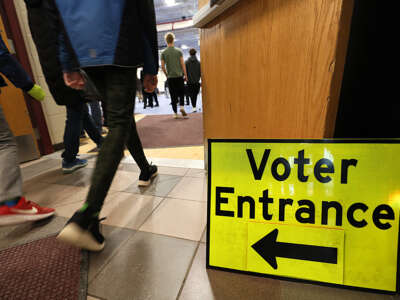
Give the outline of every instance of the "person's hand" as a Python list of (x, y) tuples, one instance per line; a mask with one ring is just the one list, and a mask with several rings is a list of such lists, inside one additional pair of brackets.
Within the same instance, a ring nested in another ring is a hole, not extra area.
[(158, 80), (157, 75), (155, 75), (145, 74), (144, 77), (143, 84), (145, 92), (149, 93), (153, 93), (157, 86), (158, 82)]
[(45, 92), (39, 85), (35, 84), (34, 84), (33, 88), (27, 92), (28, 94), (36, 100), (41, 102), (42, 101), (45, 99)]
[(67, 86), (74, 89), (80, 90), (84, 89), (85, 83), (85, 81), (82, 75), (78, 72), (69, 72), (63, 74), (64, 81)]
[(184, 75), (184, 81), (187, 82), (188, 82), (188, 79), (186, 75)]

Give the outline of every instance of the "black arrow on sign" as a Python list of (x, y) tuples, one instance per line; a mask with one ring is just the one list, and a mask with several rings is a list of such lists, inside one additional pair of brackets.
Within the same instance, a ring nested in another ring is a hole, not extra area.
[(308, 245), (278, 242), (277, 243), (278, 229), (275, 229), (259, 241), (252, 245), (252, 248), (271, 265), (274, 269), (278, 269), (276, 257), (289, 258), (294, 259), (311, 261), (334, 264), (337, 264), (337, 248)]

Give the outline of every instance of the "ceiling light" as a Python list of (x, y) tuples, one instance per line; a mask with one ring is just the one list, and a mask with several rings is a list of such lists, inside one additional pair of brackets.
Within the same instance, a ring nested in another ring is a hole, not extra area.
[(186, 45), (184, 44), (180, 47), (184, 50), (188, 49), (190, 48)]

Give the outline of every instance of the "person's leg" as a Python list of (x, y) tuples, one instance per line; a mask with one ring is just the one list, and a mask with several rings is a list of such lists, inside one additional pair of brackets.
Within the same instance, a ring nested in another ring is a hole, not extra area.
[(190, 98), (189, 87), (188, 89), (188, 84), (184, 84), (185, 95), (186, 101), (186, 105), (189, 105)]
[(194, 110), (196, 106), (194, 102), (194, 85), (192, 84), (188, 84), (188, 90), (191, 102), (193, 108)]
[(74, 171), (87, 165), (87, 161), (85, 160), (77, 159), (76, 157), (79, 151), (80, 139), (80, 134), (83, 127), (83, 116), (84, 106), (87, 110), (87, 105), (83, 102), (73, 106), (66, 106), (67, 112), (67, 116), (65, 129), (64, 136), (64, 146), (65, 148), (62, 154), (63, 160), (62, 167), (64, 173), (70, 173)]
[(108, 127), (107, 120), (107, 114), (106, 103), (105, 99), (102, 99), (101, 102), (101, 107), (103, 115), (103, 125), (104, 127)]
[(156, 92), (153, 92), (153, 96), (155, 101), (155, 106), (159, 106), (158, 97)]
[(143, 90), (145, 89), (142, 89), (143, 97), (144, 107), (143, 107), (145, 110), (148, 105), (148, 98), (147, 93)]
[(95, 142), (98, 148), (100, 148), (102, 144), (104, 139), (101, 134), (101, 127), (99, 130), (95, 125), (94, 121), (92, 117), (88, 112), (87, 106), (83, 106), (82, 120), (83, 128), (87, 133), (91, 139)]
[(196, 106), (197, 104), (197, 99), (200, 87), (200, 84), (198, 83), (194, 84), (191, 84), (190, 87), (191, 99), (193, 110), (193, 112), (196, 112), (197, 110)]
[(149, 105), (152, 109), (154, 105), (153, 104), (153, 94), (151, 93), (147, 93), (148, 97), (148, 107)]
[(4, 204), (4, 202), (14, 199), (19, 199), (22, 195), (22, 180), (18, 161), (17, 150), (17, 145), (14, 137), (10, 129), (6, 120), (1, 105), (0, 107), (0, 166), (1, 164), (0, 173), (0, 204)]
[(180, 77), (181, 78), (176, 78), (176, 85), (177, 91), (180, 107), (180, 112), (181, 112), (183, 117), (186, 117), (187, 115), (184, 108), (185, 94), (185, 88), (184, 79)]
[(102, 130), (102, 116), (101, 112), (100, 105), (99, 101), (93, 101), (89, 102), (91, 112), (91, 116), (97, 129), (98, 129), (101, 134)]
[(135, 119), (134, 121), (134, 117), (131, 123), (131, 124), (127, 141), (126, 140), (126, 145), (128, 149), (135, 161), (138, 166), (141, 170), (146, 170), (149, 166), (149, 164), (146, 157), (144, 153), (143, 147), (137, 131)]
[(176, 116), (177, 114), (177, 108), (178, 98), (178, 94), (176, 90), (176, 86), (175, 84), (176, 80), (175, 78), (172, 78), (168, 79), (168, 84), (169, 90), (171, 97), (171, 101), (173, 110), (175, 114)]
[(200, 83), (196, 83), (195, 85), (194, 96), (194, 104), (196, 108), (197, 105), (197, 101), (198, 95), (200, 91)]
[[(133, 97), (135, 92), (136, 80), (136, 69), (128, 68), (107, 67), (109, 68), (93, 68), (87, 70), (88, 74), (93, 74), (92, 79), (96, 85), (102, 84), (105, 89), (103, 96), (107, 102), (107, 111), (109, 132), (100, 150), (92, 177), (90, 189), (85, 204), (70, 220), (67, 225), (59, 235), (59, 239), (79, 247), (94, 251), (102, 250), (104, 246), (104, 237), (99, 233), (98, 218), (105, 199), (120, 162), (125, 144), (131, 139), (132, 133), (132, 128), (134, 104)], [(131, 151), (138, 155), (136, 148)]]
[(35, 203), (26, 201), (23, 195), (21, 174), (18, 161), (17, 150), (17, 145), (14, 137), (10, 129), (6, 120), (1, 105), (0, 107), (0, 191), (0, 226), (7, 226), (14, 225), (30, 221), (37, 221), (52, 216), (54, 213), (54, 209), (41, 207)]

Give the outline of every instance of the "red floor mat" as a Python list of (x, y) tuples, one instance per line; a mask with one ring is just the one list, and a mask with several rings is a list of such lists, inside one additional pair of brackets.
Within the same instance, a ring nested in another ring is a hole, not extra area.
[(204, 142), (203, 137), (203, 119), (201, 113), (196, 113), (192, 114), (188, 114), (188, 119), (179, 118), (174, 120), (173, 115), (151, 115), (147, 116), (138, 122), (137, 125), (138, 132), (144, 148), (162, 148), (166, 147), (189, 146), (203, 145)]
[(0, 299), (22, 299), (26, 300), (35, 299), (48, 300), (60, 299), (67, 300), (86, 299), (87, 283), (87, 254), (79, 249), (65, 245), (59, 242), (53, 236), (0, 251)]

